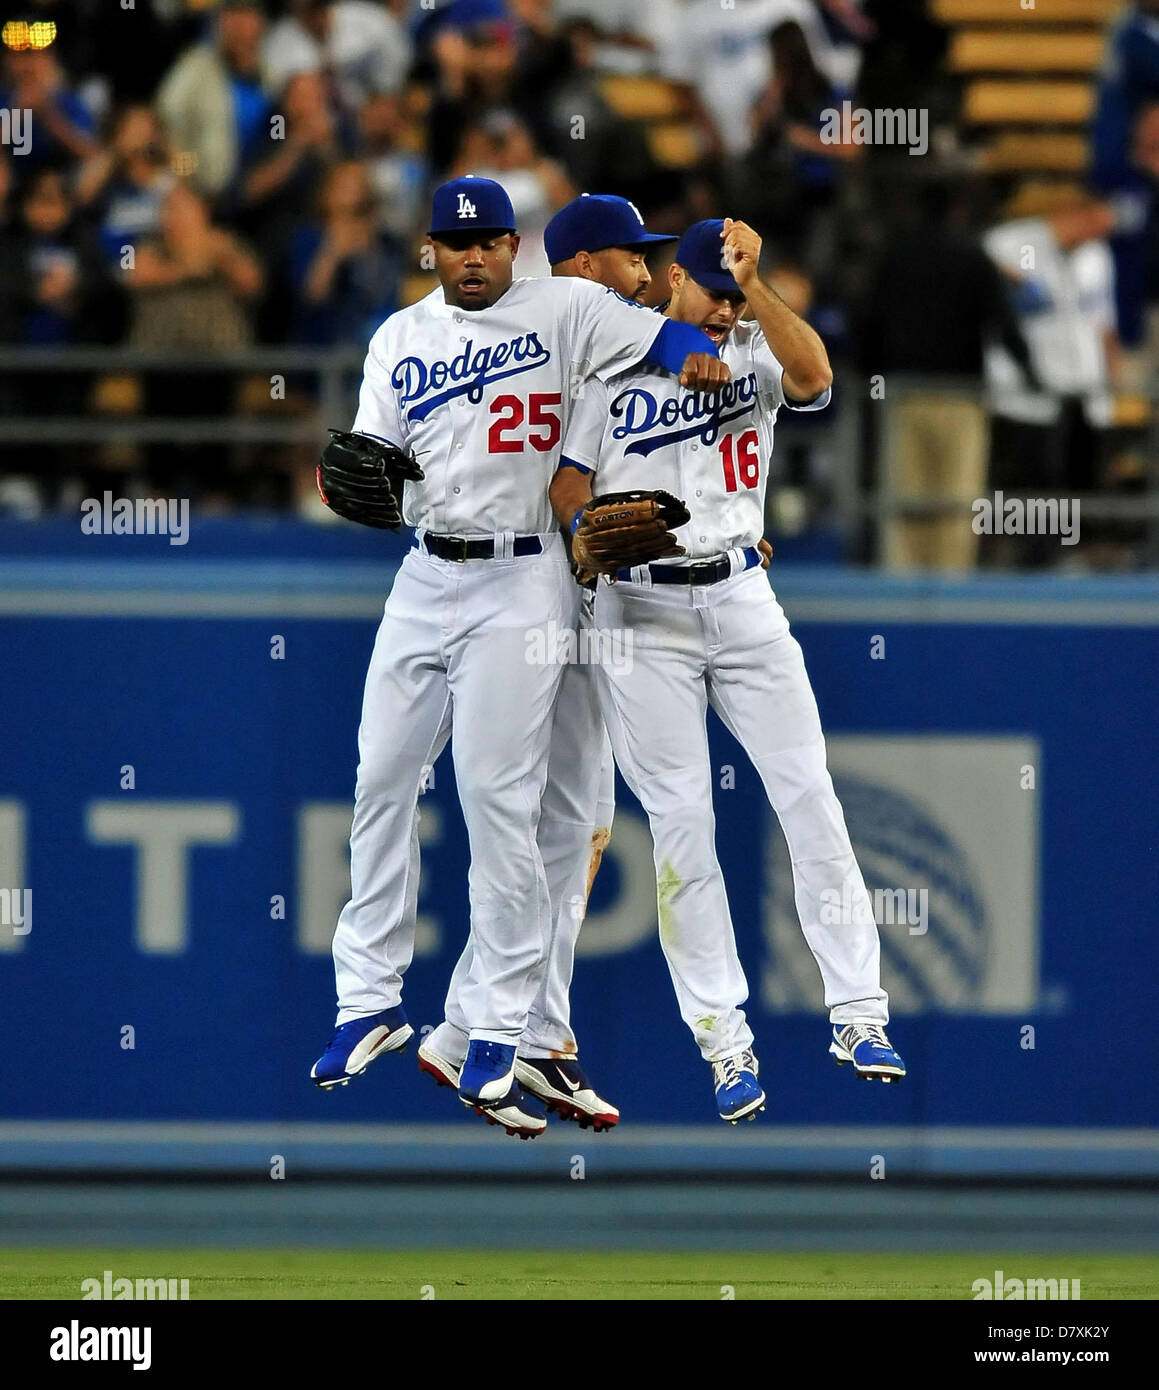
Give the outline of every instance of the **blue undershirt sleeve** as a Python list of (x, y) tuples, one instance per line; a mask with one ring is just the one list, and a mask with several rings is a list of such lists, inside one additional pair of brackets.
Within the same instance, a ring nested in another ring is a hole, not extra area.
[(644, 358), (648, 364), (660, 367), (674, 375), (678, 376), (689, 353), (707, 353), (715, 357), (719, 355), (716, 346), (708, 336), (692, 325), (666, 319)]

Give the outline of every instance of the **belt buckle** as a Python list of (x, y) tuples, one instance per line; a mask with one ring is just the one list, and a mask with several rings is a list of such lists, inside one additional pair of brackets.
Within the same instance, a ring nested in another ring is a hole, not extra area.
[[(689, 569), (689, 581), (690, 585), (703, 584), (710, 584), (716, 581), (716, 563), (711, 561), (693, 562)], [(698, 574), (705, 577), (698, 578)]]
[(467, 539), (462, 537), (447, 537), (444, 543), (453, 552), (443, 557), (455, 563), (465, 563), (468, 557), (467, 551), (468, 545)]

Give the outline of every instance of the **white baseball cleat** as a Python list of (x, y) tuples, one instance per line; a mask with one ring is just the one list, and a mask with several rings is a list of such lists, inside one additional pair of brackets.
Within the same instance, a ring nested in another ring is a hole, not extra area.
[(515, 1067), (516, 1078), (525, 1091), (537, 1097), (548, 1109), (563, 1119), (576, 1121), (582, 1129), (590, 1127), (597, 1132), (608, 1131), (619, 1122), (620, 1111), (604, 1100), (594, 1091), (576, 1058), (523, 1058), (517, 1056)]
[(458, 1090), (461, 1067), (461, 1062), (456, 1062), (439, 1050), (432, 1036), (426, 1039), (418, 1049), (418, 1062), (419, 1070), (433, 1077), (437, 1085)]

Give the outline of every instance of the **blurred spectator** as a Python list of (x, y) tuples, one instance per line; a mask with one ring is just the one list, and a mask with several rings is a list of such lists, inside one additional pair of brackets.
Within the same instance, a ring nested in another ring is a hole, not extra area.
[(433, 53), (438, 36), (447, 28), (462, 30), (489, 23), (508, 23), (511, 18), (507, 0), (425, 0), (413, 22), (416, 69), (426, 76), (430, 74), (434, 60)]
[(1120, 381), (1124, 391), (1159, 393), (1159, 101), (1144, 104), (1137, 115), (1132, 148), (1133, 160), (1146, 189), (1143, 275), (1145, 326), (1143, 347), (1122, 354)]
[(568, 79), (574, 68), (574, 54), (568, 31), (559, 21), (556, 4), (551, 0), (511, 0), (511, 13), (515, 22), (516, 65), (512, 80), (511, 106), (522, 119), (540, 149), (558, 158), (560, 143), (571, 143), (569, 123), (559, 122), (553, 107), (552, 96)]
[(286, 124), (284, 140), (270, 142), (273, 152), (260, 158), (242, 175), (238, 200), (243, 216), (260, 207), (267, 217), (286, 210), (298, 214), (316, 190), (322, 169), (346, 150), (339, 126), (327, 101), (325, 81), (318, 73), (307, 72), (291, 78), (282, 97)]
[[(679, 30), (680, 8), (675, 0), (652, 0), (644, 6), (633, 0), (556, 0), (554, 8), (559, 19), (565, 22), (579, 18), (589, 21), (598, 36), (598, 49), (594, 65), (602, 72), (644, 72), (657, 70), (661, 65), (663, 49), (670, 36)], [(523, 0), (516, 8), (520, 10), (537, 0)]]
[(1092, 129), (1092, 178), (1097, 189), (1108, 190), (1131, 185), (1134, 173), (1130, 152), (1132, 126), (1140, 108), (1159, 95), (1159, 0), (1137, 0), (1114, 21), (1107, 37)]
[(878, 381), (886, 415), (879, 455), (886, 475), (878, 481), (880, 493), (903, 505), (930, 498), (932, 509), (883, 520), (881, 555), (890, 568), (967, 569), (975, 564), (978, 538), (972, 530), (969, 505), (986, 486), (990, 431), (982, 394), (984, 349), (988, 339), (999, 338), (1030, 380), (1034, 380), (1027, 346), (1016, 321), (999, 271), (973, 236), (957, 224), (952, 191), (939, 181), (918, 189), (894, 190), (900, 223), (889, 232), (869, 295), (861, 335), (862, 362), (872, 384)]
[(262, 267), (231, 233), (213, 225), (207, 201), (191, 188), (178, 183), (165, 198), (158, 236), (137, 250), (134, 269), (125, 277), (132, 297), (133, 315), (129, 339), (132, 346), (161, 350), (211, 351), (242, 346), (251, 340), (248, 307), (262, 287)]
[(773, 241), (783, 253), (803, 262), (813, 274), (825, 273), (834, 259), (836, 243), (836, 191), (842, 165), (860, 157), (864, 148), (851, 142), (826, 144), (819, 137), (825, 110), (839, 108), (841, 97), (815, 63), (801, 27), (794, 20), (778, 25), (769, 36), (773, 72), (750, 115), (752, 146), (740, 165), (741, 176), (734, 189), (734, 201), (742, 216)]
[(814, 8), (807, 0), (735, 0), (735, 6), (723, 7), (718, 0), (687, 0), (665, 46), (664, 67), (665, 74), (696, 89), (719, 134), (723, 150), (730, 158), (743, 154), (750, 140), (749, 115), (771, 77), (771, 52), (767, 37), (778, 24), (795, 20), (808, 36), (810, 44), (823, 48), (827, 45)]
[[(62, 172), (49, 167), (34, 172), (24, 185), (16, 218), (0, 235), (0, 342), (32, 348), (53, 348), (113, 339), (123, 326), (118, 289), (105, 272), (97, 245), (76, 215)], [(4, 372), (0, 396), (4, 412), (29, 417), (81, 416), (85, 407), (87, 378), (77, 371), (20, 371), (10, 368)], [(60, 444), (16, 444), (3, 452), (3, 467), (29, 479), (28, 495), (51, 499), (59, 481), (75, 463), (76, 449)]]
[[(159, 354), (159, 370), (149, 373), (145, 383), (145, 413), (152, 416), (209, 417), (229, 416), (234, 404), (235, 380), (232, 371), (164, 370), (163, 355), (176, 352), (210, 356), (244, 346), (252, 340), (250, 309), (262, 286), (262, 268), (249, 251), (230, 233), (214, 225), (205, 198), (185, 184), (177, 184), (165, 198), (159, 236), (138, 249), (135, 267), (126, 277), (133, 303), (129, 345)], [(225, 467), (221, 449), (205, 443), (174, 442), (148, 448), (149, 486), (168, 495), (195, 495), (221, 477)]]
[(61, 171), (48, 168), (33, 172), (22, 192), (17, 223), (4, 233), (0, 255), (0, 319), (3, 341), (40, 347), (100, 340), (113, 288), (91, 236), (78, 220)]
[(193, 168), (181, 170), (191, 174), (198, 189), (213, 198), (225, 191), (267, 133), (270, 103), (260, 84), (259, 50), (265, 27), (264, 13), (253, 0), (224, 0), (211, 38), (185, 51), (167, 75), (158, 94), (159, 109), (175, 152), (192, 156)]
[(360, 151), (366, 159), (367, 170), (377, 205), (376, 215), (378, 224), (404, 243), (423, 218), (429, 175), (427, 163), (421, 151), (410, 146), (402, 102), (397, 95), (381, 93), (368, 98), (359, 114)]
[(550, 275), (550, 265), (544, 250), (543, 233), (554, 212), (579, 194), (558, 164), (544, 157), (535, 149), (526, 127), (511, 112), (497, 110), (466, 131), (459, 159), (449, 173), (454, 177), (469, 173), (497, 180), (506, 190), (512, 202), (520, 235), (517, 274), (528, 277)]
[(1131, 349), (1143, 343), (1146, 259), (1148, 187), (1132, 156), (1132, 133), (1138, 114), (1146, 103), (1159, 99), (1159, 0), (1138, 0), (1117, 18), (1110, 30), (1106, 43), (1091, 134), (1092, 153), (1089, 180), (1091, 189), (1117, 206), (1117, 226), (1110, 242), (1115, 261), (1117, 318), (1122, 341)]
[(437, 67), (437, 83), (428, 125), (428, 151), (435, 174), (444, 176), (457, 157), (464, 129), (493, 109), (510, 106), (518, 58), (512, 26), (504, 19), (477, 16), (473, 7), (460, 9), (463, 0), (457, 0), (446, 22), (434, 38), (432, 51)]
[(75, 187), (79, 205), (88, 209), (91, 219), (99, 225), (100, 244), (109, 263), (118, 264), (126, 247), (159, 233), (163, 202), (175, 182), (164, 133), (154, 109), (147, 105), (133, 105), (122, 110), (113, 123), (110, 142), (84, 164)]
[(21, 177), (45, 166), (66, 168), (91, 156), (98, 149), (94, 133), (96, 123), (92, 111), (70, 88), (53, 47), (41, 49), (5, 49), (3, 81), (0, 85), (0, 108), (25, 113), (27, 148), (21, 150)]
[[(1088, 198), (1042, 217), (1023, 217), (995, 227), (984, 237), (985, 248), (1005, 276), (1040, 389), (1031, 389), (1006, 348), (994, 343), (986, 352), (987, 379), (993, 422), (990, 487), (1045, 496), (1090, 491), (1100, 485), (1103, 439), (1112, 419), (1111, 372), (1118, 350), (1115, 326), (1113, 261), (1105, 239), (1113, 226), (1113, 212), (1107, 204)], [(1034, 562), (1059, 555), (1054, 537), (1026, 537), (1017, 549)]]
[(320, 194), (318, 219), (299, 227), (291, 246), (291, 278), (295, 299), (294, 340), (312, 346), (365, 345), (385, 318), (396, 309), (403, 254), (397, 243), (376, 226), (374, 194), (363, 163), (349, 159), (332, 167), (325, 176)]
[(320, 74), (306, 71), (291, 79), (281, 101), (286, 121), (284, 140), (271, 142), (271, 152), (242, 175), (235, 196), (238, 225), (258, 249), (269, 274), (266, 298), (259, 310), (259, 335), (263, 341), (283, 341), (291, 331), (292, 289), (288, 279), (289, 243), (305, 209), (315, 204), (325, 170), (347, 152), (338, 123), (327, 100), (326, 84)]
[[(589, 21), (581, 18), (570, 21), (559, 31), (568, 56), (556, 69), (525, 67), (521, 50), (510, 103), (534, 134), (541, 152), (561, 163), (577, 187), (596, 187), (631, 198), (640, 206), (651, 207), (660, 202), (681, 203), (683, 175), (668, 169), (659, 169), (649, 153), (644, 122), (619, 118), (611, 109), (602, 91), (596, 64), (600, 41), (598, 29)], [(716, 133), (710, 128), (709, 145)]]
[(291, 0), (290, 14), (273, 25), (263, 48), (262, 61), (267, 91), (281, 92), (291, 77), (304, 72), (320, 73), (333, 80), (334, 95), (351, 120), (371, 94), (400, 90), (410, 65), (411, 45), (403, 26), (383, 5), (364, 0)]
[[(778, 418), (777, 443), (770, 464), (770, 487), (765, 504), (770, 526), (781, 534), (799, 532), (820, 508), (820, 504), (831, 499), (831, 464), (826, 446), (832, 434), (837, 411), (846, 408), (840, 385), (835, 385), (833, 402), (824, 412), (790, 412)], [(817, 305), (815, 284), (804, 265), (782, 259), (761, 278), (800, 317), (823, 334), (830, 357), (839, 361), (843, 346), (831, 320), (833, 316), (824, 305)]]
[(862, 39), (862, 60), (856, 85), (857, 105), (870, 109), (927, 109), (930, 113), (930, 126), (955, 124), (960, 100), (959, 84), (946, 81), (944, 58), (951, 30), (937, 21), (928, 0), (864, 0), (863, 15), (873, 31)]

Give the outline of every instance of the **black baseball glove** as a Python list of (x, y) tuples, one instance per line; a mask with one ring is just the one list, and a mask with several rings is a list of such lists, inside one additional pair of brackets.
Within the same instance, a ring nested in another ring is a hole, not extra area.
[(401, 501), (403, 482), (423, 480), (424, 475), (411, 452), (366, 435), (330, 429), (331, 440), (324, 450), (316, 470), (317, 486), (323, 502), (339, 516), (378, 529), (398, 530), (402, 524)]

